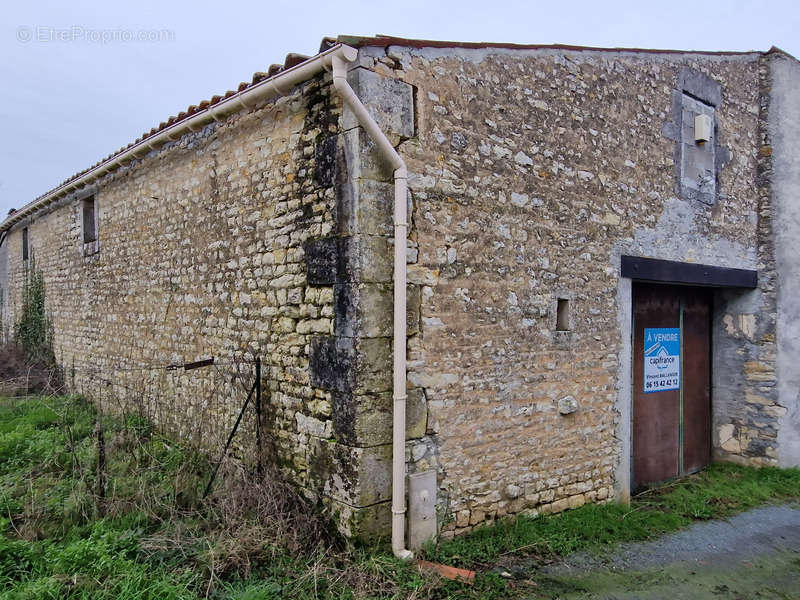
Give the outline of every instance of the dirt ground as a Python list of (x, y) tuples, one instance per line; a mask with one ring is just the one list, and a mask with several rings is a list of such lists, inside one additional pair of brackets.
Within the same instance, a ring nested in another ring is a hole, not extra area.
[(582, 553), (571, 556), (556, 564), (533, 569), (526, 576), (536, 585), (526, 586), (520, 598), (601, 599), (712, 599), (717, 600), (774, 599), (800, 599), (800, 504), (760, 507), (724, 521), (714, 521), (696, 524), (682, 531), (648, 542), (624, 545), (605, 555)]

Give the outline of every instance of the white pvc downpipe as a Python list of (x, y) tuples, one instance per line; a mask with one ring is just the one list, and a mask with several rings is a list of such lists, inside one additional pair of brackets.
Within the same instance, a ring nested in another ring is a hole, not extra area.
[(332, 57), (333, 84), (345, 104), (354, 114), (357, 120), (377, 146), (380, 154), (390, 162), (394, 172), (394, 324), (393, 333), (393, 401), (392, 512), (392, 549), (396, 557), (407, 560), (414, 556), (405, 546), (405, 447), (406, 425), (406, 272), (407, 208), (407, 169), (403, 160), (357, 96), (347, 81), (347, 63), (352, 60), (340, 54)]
[(0, 225), (0, 231), (5, 231), (24, 218), (62, 198), (85, 187), (111, 171), (162, 146), (166, 143), (180, 138), (184, 134), (191, 131), (197, 131), (212, 121), (221, 121), (223, 117), (243, 109), (252, 108), (260, 101), (288, 92), (293, 87), (330, 68), (333, 57), (343, 57), (344, 60), (351, 61), (357, 57), (357, 49), (340, 44), (332, 48), (230, 96), (207, 108), (177, 122), (110, 157), (81, 175), (67, 181), (31, 202), (5, 219)]

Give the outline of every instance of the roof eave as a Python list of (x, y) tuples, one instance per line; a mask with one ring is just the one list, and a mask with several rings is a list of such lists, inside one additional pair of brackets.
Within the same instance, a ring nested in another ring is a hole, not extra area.
[(330, 58), (338, 52), (348, 52), (354, 60), (354, 50), (341, 43), (337, 44), (305, 60), (298, 61), (297, 55), (287, 55), (287, 63), (293, 63), (270, 77), (264, 78), (236, 92), (232, 92), (223, 97), (216, 97), (202, 109), (185, 114), (182, 118), (168, 121), (125, 148), (119, 150), (94, 166), (77, 174), (8, 216), (0, 224), (0, 232), (9, 230), (16, 224), (55, 202), (69, 195), (84, 189), (98, 179), (132, 161), (158, 149), (168, 142), (176, 140), (186, 133), (199, 130), (206, 125), (239, 111), (249, 109), (265, 99), (283, 94), (299, 83), (308, 79), (327, 66)]

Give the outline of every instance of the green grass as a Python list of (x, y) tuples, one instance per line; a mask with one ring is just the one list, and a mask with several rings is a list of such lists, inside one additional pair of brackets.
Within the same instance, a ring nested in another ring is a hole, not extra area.
[(622, 542), (647, 539), (682, 527), (695, 520), (724, 517), (766, 502), (800, 498), (800, 470), (757, 469), (717, 464), (702, 473), (637, 496), (629, 507), (616, 504), (590, 505), (558, 515), (535, 518), (520, 517), (477, 529), (471, 534), (426, 548), (426, 559), (479, 570), (475, 586), (435, 579), (395, 559), (385, 546), (344, 549), (323, 545), (290, 543), (290, 537), (258, 530), (262, 522), (245, 511), (232, 520), (224, 515), (224, 505), (199, 498), (211, 468), (207, 458), (157, 434), (148, 422), (135, 417), (104, 419), (108, 453), (106, 498), (96, 496), (97, 451), (94, 431), (97, 415), (92, 405), (76, 397), (0, 400), (0, 599), (176, 600), (206, 598), (233, 600), (266, 600), (279, 598), (353, 600), (404, 598), (470, 600), (519, 597), (520, 592), (488, 568), (503, 558), (561, 554), (583, 549), (608, 547)]

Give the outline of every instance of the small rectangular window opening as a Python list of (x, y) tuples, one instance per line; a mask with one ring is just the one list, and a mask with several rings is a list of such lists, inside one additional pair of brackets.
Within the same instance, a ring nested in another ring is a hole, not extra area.
[(569, 300), (560, 298), (557, 301), (556, 327), (556, 331), (569, 331)]
[(28, 231), (28, 227), (22, 229), (22, 257), (23, 261), (28, 261), (29, 257), (29, 246)]
[(94, 196), (90, 196), (82, 201), (83, 223), (83, 243), (89, 243), (97, 241), (97, 228)]

